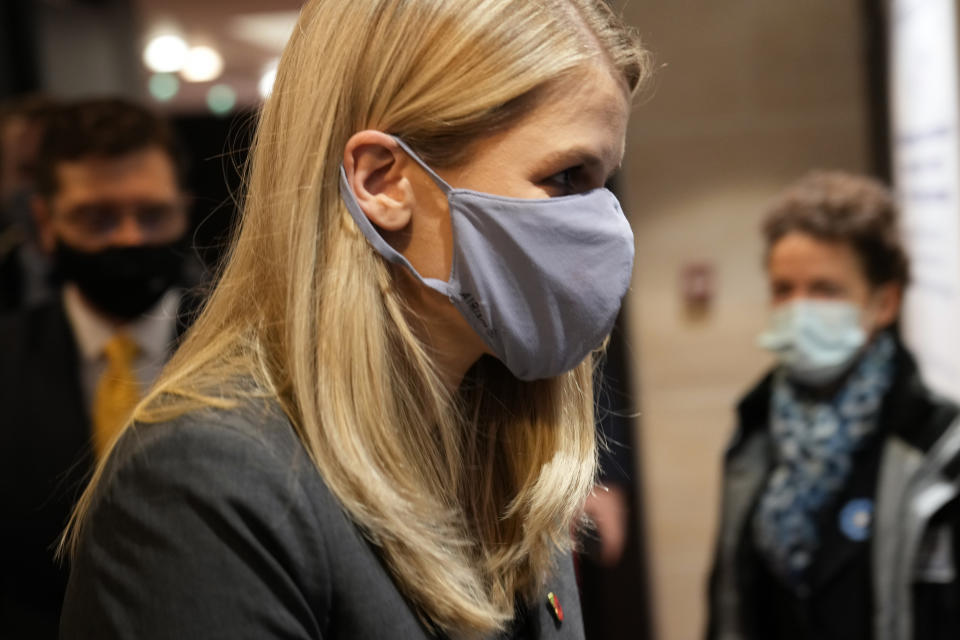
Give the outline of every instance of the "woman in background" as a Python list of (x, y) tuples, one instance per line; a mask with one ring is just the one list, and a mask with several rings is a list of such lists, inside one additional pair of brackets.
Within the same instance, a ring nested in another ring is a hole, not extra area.
[(252, 155), (245, 204), (230, 256), (206, 308), (84, 494), (66, 542), (74, 559), (61, 628), (66, 638), (268, 638), (583, 637), (569, 550), (571, 528), (595, 479), (591, 355), (610, 330), (629, 281), (634, 248), (630, 227), (604, 182), (621, 162), (630, 97), (646, 74), (646, 58), (636, 39), (600, 0), (312, 0), (305, 6), (282, 58), (273, 95), (264, 107)]
[(960, 589), (956, 561), (960, 546), (960, 506), (956, 497), (960, 475), (960, 423), (955, 406), (927, 391), (896, 329), (904, 288), (908, 280), (908, 261), (898, 236), (895, 202), (887, 189), (872, 179), (841, 173), (812, 173), (787, 190), (771, 209), (765, 224), (767, 271), (773, 308), (768, 330), (761, 337), (761, 344), (776, 354), (777, 366), (739, 403), (739, 428), (726, 455), (721, 524), (711, 585), (709, 638), (755, 640), (817, 639), (934, 640), (960, 637)]

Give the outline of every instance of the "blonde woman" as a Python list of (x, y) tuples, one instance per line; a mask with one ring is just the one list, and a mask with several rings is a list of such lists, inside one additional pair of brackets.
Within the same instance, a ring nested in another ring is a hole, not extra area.
[(77, 509), (66, 543), (74, 562), (61, 627), (66, 638), (271, 638), (582, 637), (568, 534), (594, 481), (596, 448), (592, 414), (591, 351), (601, 346), (625, 294), (634, 256), (630, 228), (604, 182), (621, 162), (630, 97), (646, 73), (646, 54), (601, 0), (314, 0), (306, 5), (282, 59), (273, 96), (264, 107), (255, 142), (242, 218), (220, 281), (202, 314), (92, 481)]

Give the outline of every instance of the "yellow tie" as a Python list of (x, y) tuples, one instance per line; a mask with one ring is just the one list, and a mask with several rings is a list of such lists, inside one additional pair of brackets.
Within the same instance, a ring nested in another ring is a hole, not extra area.
[(125, 424), (138, 401), (140, 394), (139, 385), (133, 369), (133, 362), (139, 350), (137, 345), (126, 333), (118, 333), (106, 343), (104, 350), (107, 361), (107, 366), (98, 383), (93, 403), (93, 438), (94, 448), (98, 456), (102, 454), (115, 435)]

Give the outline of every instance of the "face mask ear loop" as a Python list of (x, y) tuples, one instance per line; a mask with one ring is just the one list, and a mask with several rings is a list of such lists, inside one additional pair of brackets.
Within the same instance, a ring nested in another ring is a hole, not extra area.
[(387, 242), (363, 212), (349, 183), (344, 167), (340, 165), (340, 191), (342, 200), (351, 216), (363, 234), (378, 253), (390, 262), (403, 266), (420, 281), (431, 288), (447, 296), (452, 296), (451, 285), (447, 282), (432, 278), (425, 278), (418, 273), (411, 263), (391, 246)]
[[(454, 191), (453, 187), (444, 180), (424, 161), (419, 156), (412, 148), (399, 137), (391, 135), (401, 149), (423, 169), (427, 174), (436, 184), (447, 198), (451, 216), (453, 215), (453, 206), (450, 202), (450, 194)], [(456, 297), (454, 290), (451, 284), (453, 277), (453, 265), (447, 281), (438, 280), (430, 278), (423, 278), (416, 274), (424, 283), (438, 291), (443, 293), (452, 299)], [(456, 234), (455, 229), (452, 233)]]
[(454, 189), (447, 183), (431, 168), (401, 139), (395, 136), (391, 136), (404, 151), (431, 177), (445, 195), (448, 195)]

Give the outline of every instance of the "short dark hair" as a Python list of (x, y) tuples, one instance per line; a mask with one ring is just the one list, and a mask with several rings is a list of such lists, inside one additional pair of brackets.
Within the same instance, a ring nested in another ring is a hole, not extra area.
[(816, 171), (808, 174), (785, 190), (768, 210), (763, 226), (768, 254), (779, 240), (793, 231), (808, 234), (820, 240), (847, 244), (854, 250), (871, 285), (876, 286), (889, 283), (907, 284), (909, 280), (909, 261), (901, 240), (898, 226), (899, 210), (893, 194), (884, 184), (872, 178), (839, 171)]
[(32, 121), (46, 118), (57, 109), (58, 103), (53, 99), (41, 94), (29, 94), (19, 96), (0, 102), (0, 127), (17, 117)]
[(89, 158), (114, 158), (154, 147), (164, 150), (171, 159), (178, 182), (183, 185), (185, 177), (185, 161), (181, 148), (169, 124), (163, 119), (142, 105), (119, 98), (100, 98), (68, 103), (60, 108), (48, 119), (39, 152), (37, 186), (39, 193), (47, 197), (53, 196), (58, 189), (57, 168), (60, 163)]
[[(18, 120), (24, 120), (29, 123), (38, 125), (44, 129), (47, 121), (56, 112), (58, 105), (54, 100), (41, 94), (27, 94), (3, 101), (0, 105), (0, 132), (4, 131), (11, 122)], [(6, 160), (0, 152), (0, 169)]]

